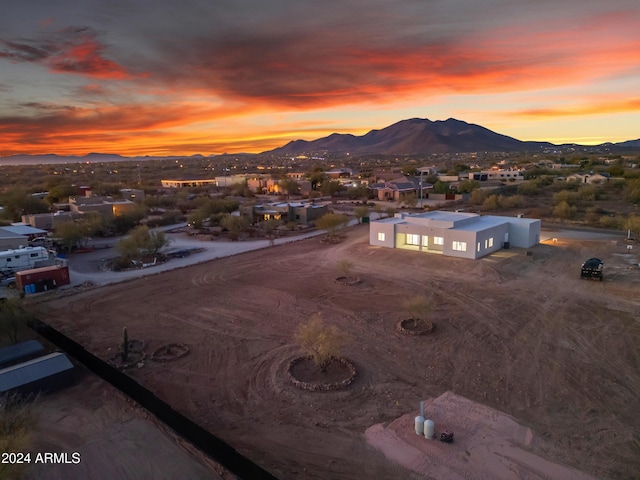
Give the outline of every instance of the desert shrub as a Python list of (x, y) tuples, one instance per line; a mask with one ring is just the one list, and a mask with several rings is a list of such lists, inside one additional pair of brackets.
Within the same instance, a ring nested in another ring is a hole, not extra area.
[(314, 362), (320, 369), (324, 371), (332, 359), (340, 356), (342, 349), (346, 343), (347, 337), (334, 325), (328, 325), (323, 321), (320, 312), (311, 316), (309, 320), (299, 325), (295, 335), (295, 340), (303, 351), (312, 358)]
[(427, 317), (431, 310), (431, 300), (423, 295), (417, 295), (405, 300), (402, 305), (403, 308), (414, 322), (414, 326), (418, 327), (418, 324), (423, 323), (427, 321)]
[(570, 205), (575, 205), (579, 199), (577, 194), (566, 189), (565, 189), (553, 194), (553, 202), (556, 206), (564, 201)]
[(469, 200), (469, 204), (472, 205), (482, 205), (487, 198), (488, 194), (486, 190), (478, 189), (472, 191)]
[(553, 215), (561, 219), (569, 219), (574, 218), (577, 213), (577, 206), (571, 205), (566, 201), (562, 199), (552, 210)]
[(621, 217), (612, 216), (608, 215), (604, 215), (600, 217), (599, 226), (603, 228), (618, 230), (621, 230), (625, 228), (625, 219)]

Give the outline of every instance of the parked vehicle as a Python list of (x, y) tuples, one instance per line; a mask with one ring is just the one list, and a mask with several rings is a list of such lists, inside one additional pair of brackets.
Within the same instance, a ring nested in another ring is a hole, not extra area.
[(0, 253), (0, 272), (5, 273), (5, 274), (35, 268), (44, 264), (49, 260), (49, 251), (40, 245), (39, 247), (23, 247), (18, 249), (2, 251)]
[(0, 280), (0, 286), (6, 287), (12, 289), (16, 288), (16, 281), (15, 276), (8, 276), (1, 279)]
[(581, 278), (589, 278), (598, 280), (603, 281), (603, 269), (604, 263), (599, 259), (594, 257), (587, 260), (582, 264), (581, 271)]

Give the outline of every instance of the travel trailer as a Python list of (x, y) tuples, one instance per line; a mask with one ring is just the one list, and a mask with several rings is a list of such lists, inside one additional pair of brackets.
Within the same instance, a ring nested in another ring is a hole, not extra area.
[(5, 275), (24, 270), (32, 269), (41, 266), (45, 266), (49, 259), (49, 252), (45, 247), (26, 247), (13, 250), (0, 251), (0, 273)]

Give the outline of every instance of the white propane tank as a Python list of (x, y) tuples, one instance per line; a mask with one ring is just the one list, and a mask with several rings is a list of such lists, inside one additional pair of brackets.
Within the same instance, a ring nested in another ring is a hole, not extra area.
[(424, 425), (425, 421), (424, 417), (420, 416), (416, 416), (415, 419), (415, 430), (417, 435), (423, 435), (424, 429)]
[(424, 421), (424, 436), (428, 439), (433, 439), (435, 432), (435, 426), (433, 421), (429, 419), (428, 419)]

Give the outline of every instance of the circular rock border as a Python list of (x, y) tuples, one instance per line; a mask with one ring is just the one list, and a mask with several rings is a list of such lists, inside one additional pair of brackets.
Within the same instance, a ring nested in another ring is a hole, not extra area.
[(112, 366), (120, 370), (125, 370), (133, 368), (138, 366), (142, 362), (146, 361), (147, 355), (143, 352), (129, 352), (129, 358), (127, 363), (120, 363), (116, 362), (116, 359), (122, 359), (122, 352), (118, 352), (118, 353), (109, 358), (108, 363)]
[(313, 357), (309, 356), (303, 356), (292, 359), (287, 370), (287, 374), (290, 382), (296, 387), (303, 390), (315, 392), (322, 391), (333, 391), (345, 389), (355, 381), (357, 377), (357, 370), (354, 364), (345, 358), (343, 357), (332, 357), (331, 361), (336, 361), (347, 367), (351, 373), (350, 377), (338, 383), (326, 383), (328, 384), (318, 383), (304, 382), (297, 379), (293, 376), (292, 370), (297, 364), (303, 361), (313, 361)]
[(335, 278), (335, 282), (341, 285), (350, 286), (354, 286), (360, 284), (362, 281), (360, 277), (359, 277), (340, 276)]
[[(189, 354), (190, 350), (188, 346), (184, 344), (180, 343), (171, 343), (160, 346), (151, 354), (151, 360), (158, 362), (168, 362), (177, 360)], [(172, 348), (176, 348), (182, 350), (176, 354), (169, 357), (162, 357), (161, 355), (165, 354), (166, 355)]]
[(409, 329), (404, 326), (407, 322), (411, 322), (415, 321), (412, 318), (408, 319), (403, 319), (397, 322), (396, 326), (396, 330), (403, 334), (408, 335), (412, 335), (416, 336), (425, 335), (431, 334), (435, 329), (435, 325), (431, 321), (427, 321), (428, 323), (428, 327), (418, 330), (413, 330)]

